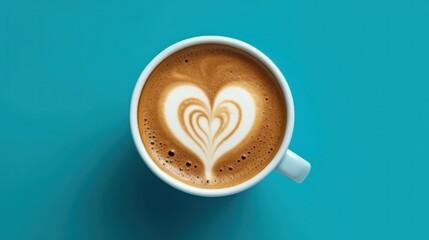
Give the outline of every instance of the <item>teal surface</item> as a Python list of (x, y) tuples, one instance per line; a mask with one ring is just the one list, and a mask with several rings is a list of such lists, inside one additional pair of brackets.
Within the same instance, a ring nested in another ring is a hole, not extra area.
[[(330, 239), (428, 239), (429, 205), (429, 1), (364, 0), (354, 1), (190, 1), (58, 1), (0, 0), (0, 239)], [(294, 96), (296, 108), (296, 126), (290, 148), (311, 161), (313, 170), (305, 183), (298, 185), (274, 173), (248, 191), (229, 197), (210, 199), (190, 196), (169, 187), (154, 176), (140, 159), (131, 139), (128, 115), (132, 89), (142, 69), (156, 54), (169, 45), (188, 37), (207, 34), (224, 35), (241, 39), (259, 48), (275, 61), (287, 78)]]

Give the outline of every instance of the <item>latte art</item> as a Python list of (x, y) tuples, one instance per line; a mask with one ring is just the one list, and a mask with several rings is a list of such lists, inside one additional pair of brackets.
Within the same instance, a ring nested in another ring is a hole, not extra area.
[(219, 158), (233, 148), (243, 140), (249, 132), (253, 125), (255, 120), (255, 102), (252, 96), (245, 88), (231, 84), (221, 89), (217, 95), (212, 105), (208, 97), (203, 90), (196, 86), (189, 84), (177, 86), (168, 93), (164, 105), (164, 111), (165, 120), (169, 129), (180, 142), (184, 146), (193, 152), (204, 163), (205, 174), (207, 179), (212, 179), (212, 167)]
[(167, 57), (154, 69), (144, 84), (139, 101), (138, 110), (138, 122), (141, 139), (147, 153), (160, 170), (175, 179), (195, 187), (208, 188), (224, 188), (234, 186), (246, 181), (259, 173), (269, 164), (276, 154), (282, 141), (286, 125), (286, 108), (282, 91), (275, 77), (258, 59), (238, 49), (218, 44), (206, 44), (185, 48)]

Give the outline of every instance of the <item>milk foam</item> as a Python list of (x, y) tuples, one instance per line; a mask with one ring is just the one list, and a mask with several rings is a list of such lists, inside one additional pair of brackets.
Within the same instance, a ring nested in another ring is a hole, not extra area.
[(164, 118), (169, 129), (181, 144), (187, 148), (200, 158), (204, 165), (206, 178), (211, 180), (212, 176), (212, 167), (220, 157), (240, 143), (247, 135), (250, 131), (255, 121), (256, 115), (256, 103), (251, 93), (242, 86), (235, 84), (229, 84), (221, 89), (212, 104), (205, 92), (197, 86), (192, 84), (182, 84), (171, 89), (167, 94), (164, 104)]

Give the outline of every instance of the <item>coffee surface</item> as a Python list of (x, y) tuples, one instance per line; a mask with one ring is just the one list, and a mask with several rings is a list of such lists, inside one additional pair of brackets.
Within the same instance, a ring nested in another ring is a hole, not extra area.
[(141, 138), (147, 151), (156, 164), (169, 175), (187, 184), (204, 188), (222, 188), (237, 185), (253, 177), (268, 165), (277, 152), (282, 141), (286, 124), (286, 110), (283, 94), (275, 78), (266, 67), (253, 57), (239, 50), (224, 45), (199, 45), (184, 49), (173, 54), (160, 63), (148, 78), (143, 88), (138, 105), (138, 122)]

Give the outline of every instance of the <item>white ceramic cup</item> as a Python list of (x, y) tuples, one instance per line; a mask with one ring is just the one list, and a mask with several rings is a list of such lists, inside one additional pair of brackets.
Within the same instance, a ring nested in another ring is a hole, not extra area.
[[(275, 169), (296, 182), (301, 183), (306, 177), (310, 171), (311, 165), (292, 151), (288, 149), (292, 134), (294, 125), (294, 106), (291, 92), (285, 78), (279, 69), (269, 58), (256, 48), (244, 42), (232, 38), (219, 36), (200, 36), (183, 40), (172, 45), (161, 52), (148, 64), (141, 74), (135, 86), (131, 100), (130, 115), (131, 130), (136, 147), (143, 160), (151, 170), (157, 176), (168, 184), (184, 192), (195, 195), (209, 197), (213, 197), (231, 195), (247, 189), (259, 182)], [(137, 113), (138, 104), (141, 92), (146, 81), (154, 69), (165, 59), (169, 56), (178, 51), (188, 47), (201, 44), (218, 44), (225, 45), (239, 49), (250, 54), (264, 64), (273, 74), (277, 80), (283, 92), (287, 113), (287, 121), (283, 140), (279, 149), (273, 159), (266, 167), (253, 177), (242, 183), (227, 188), (213, 189), (202, 188), (189, 185), (176, 179), (169, 175), (157, 166), (146, 150), (142, 142), (138, 126)]]

